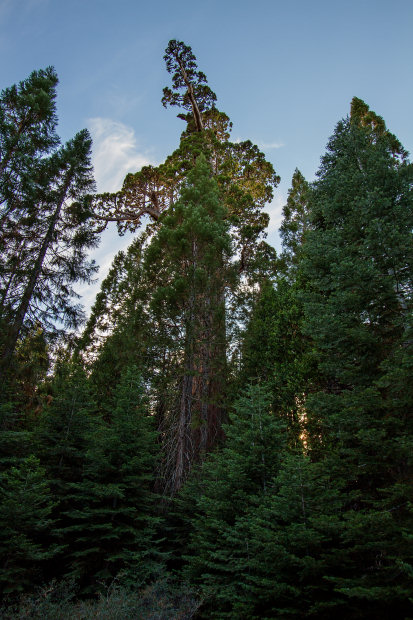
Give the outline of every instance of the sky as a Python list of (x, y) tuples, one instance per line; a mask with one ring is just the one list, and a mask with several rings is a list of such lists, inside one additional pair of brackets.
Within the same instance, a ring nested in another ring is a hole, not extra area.
[[(181, 40), (191, 47), (217, 98), (217, 107), (228, 114), (233, 123), (232, 140), (250, 139), (262, 149), (282, 179), (267, 210), (271, 217), (267, 240), (279, 249), (278, 229), (292, 176), (296, 166), (310, 182), (314, 178), (327, 142), (337, 122), (349, 113), (351, 98), (356, 95), (384, 118), (388, 127), (409, 151), (413, 151), (413, 0), (250, 0), (173, 0), (23, 0), (0, 0), (0, 90), (24, 79), (33, 71), (53, 64), (59, 76), (57, 107), (60, 138), (65, 142), (86, 126), (93, 136), (93, 160), (98, 191), (120, 190), (125, 173), (136, 171), (148, 163), (159, 164), (178, 146), (183, 124), (174, 108), (164, 109), (160, 102), (163, 87), (171, 84), (163, 60), (164, 50), (171, 38)], [(99, 280), (95, 285), (78, 287), (87, 308), (91, 305), (116, 251), (127, 247), (132, 237), (119, 238), (114, 226), (104, 233), (99, 248), (92, 254), (100, 267)]]

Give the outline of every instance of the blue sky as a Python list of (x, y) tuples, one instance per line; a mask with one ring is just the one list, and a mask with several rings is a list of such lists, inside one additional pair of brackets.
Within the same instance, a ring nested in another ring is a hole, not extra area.
[[(337, 121), (348, 113), (351, 97), (358, 96), (380, 115), (409, 151), (413, 149), (412, 103), (413, 99), (413, 0), (295, 0), (255, 0), (166, 1), (112, 0), (0, 0), (0, 89), (23, 79), (34, 69), (54, 64), (59, 76), (58, 100), (59, 132), (64, 141), (84, 127), (90, 128), (94, 141), (94, 161), (98, 190), (118, 190), (126, 172), (136, 170), (146, 163), (160, 163), (177, 146), (183, 126), (174, 109), (165, 110), (160, 103), (162, 88), (170, 83), (161, 57), (170, 38), (176, 38), (190, 45), (218, 98), (218, 107), (229, 115), (234, 124), (233, 139), (250, 139), (260, 146), (283, 179), (273, 202), (267, 209), (271, 216), (269, 241), (279, 247), (277, 231), (294, 168), (298, 167), (309, 180), (313, 179), (328, 139)], [(101, 264), (101, 276), (105, 275), (114, 252), (128, 242), (112, 229), (105, 233), (95, 259)], [(90, 304), (96, 292), (95, 288), (82, 289), (86, 305)]]

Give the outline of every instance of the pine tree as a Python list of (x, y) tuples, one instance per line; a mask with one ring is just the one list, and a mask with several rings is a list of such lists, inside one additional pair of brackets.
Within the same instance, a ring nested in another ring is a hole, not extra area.
[[(50, 334), (58, 332), (57, 323), (70, 328), (77, 326), (82, 317), (81, 307), (73, 304), (71, 298), (77, 295), (71, 286), (78, 280), (89, 281), (96, 268), (93, 263), (86, 262), (86, 250), (96, 244), (96, 236), (90, 222), (90, 198), (88, 194), (94, 187), (90, 157), (91, 140), (88, 132), (84, 130), (58, 152), (42, 162), (38, 175), (36, 193), (27, 218), (18, 222), (19, 231), (25, 238), (26, 260), (19, 270), (7, 295), (8, 315), (2, 354), (2, 372), (8, 371), (21, 331), (39, 321)], [(35, 227), (37, 237), (32, 236)]]
[(369, 110), (363, 102), (353, 99), (351, 116), (338, 124), (322, 162), (311, 200), (313, 230), (308, 233), (304, 249), (303, 272), (308, 284), (304, 301), (307, 333), (313, 340), (324, 389), (311, 396), (307, 402), (308, 417), (318, 423), (326, 465), (336, 478), (345, 481), (343, 492), (346, 498), (341, 535), (341, 552), (336, 554), (337, 564), (332, 563), (327, 577), (334, 585), (338, 600), (347, 597), (345, 617), (385, 618), (392, 614), (403, 618), (410, 609), (412, 543), (404, 533), (411, 527), (411, 490), (408, 480), (411, 473), (412, 427), (406, 412), (412, 404), (407, 393), (401, 396), (400, 379), (407, 380), (411, 371), (404, 354), (409, 348), (408, 334), (411, 311), (412, 223), (411, 167), (398, 140), (388, 132), (382, 119)]
[(89, 438), (81, 480), (69, 485), (71, 500), (64, 513), (66, 525), (61, 530), (63, 536), (73, 541), (67, 551), (70, 575), (80, 579), (83, 585), (96, 590), (99, 582), (110, 580), (122, 572), (124, 581), (137, 586), (147, 582), (159, 569), (162, 559), (157, 547), (156, 534), (159, 519), (156, 515), (156, 497), (152, 490), (154, 479), (157, 451), (157, 435), (144, 397), (142, 384), (136, 368), (132, 366), (126, 370), (115, 392), (112, 406), (105, 405), (108, 422), (101, 421)]
[(42, 576), (41, 565), (56, 554), (57, 546), (49, 544), (47, 534), (53, 523), (51, 516), (53, 505), (53, 500), (44, 471), (36, 457), (31, 456), (21, 461), (18, 466), (14, 466), (3, 472), (0, 476), (0, 555), (1, 561), (0, 589), (3, 594), (18, 593), (40, 581)]
[(278, 474), (286, 442), (285, 423), (271, 411), (270, 398), (263, 386), (257, 385), (249, 387), (236, 403), (229, 424), (225, 425), (226, 441), (224, 446), (209, 457), (200, 470), (200, 483), (193, 486), (198, 493), (194, 515), (189, 517), (192, 524), (190, 551), (185, 572), (193, 582), (200, 585), (206, 598), (206, 618), (253, 618), (251, 600), (245, 585), (251, 559), (248, 538), (241, 534), (244, 522), (248, 520), (251, 509), (260, 505), (271, 491), (274, 477)]

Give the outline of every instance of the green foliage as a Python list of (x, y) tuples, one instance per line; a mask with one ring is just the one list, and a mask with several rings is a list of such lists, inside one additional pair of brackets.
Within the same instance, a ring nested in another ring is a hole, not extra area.
[[(168, 105), (177, 105), (187, 110), (193, 110), (195, 100), (200, 112), (207, 110), (214, 106), (216, 99), (216, 95), (207, 85), (207, 80), (205, 74), (197, 70), (196, 59), (190, 47), (181, 42), (175, 40), (171, 40), (166, 48), (164, 59), (166, 63), (167, 71), (172, 74), (173, 92), (169, 87), (164, 87), (162, 102), (165, 107)], [(181, 89), (186, 89), (182, 95), (179, 91)]]
[(4, 233), (12, 231), (12, 225), (15, 212), (22, 206), (21, 199), (29, 196), (33, 190), (32, 171), (39, 163), (40, 159), (56, 146), (59, 140), (55, 132), (57, 121), (55, 107), (56, 88), (58, 80), (55, 71), (51, 66), (46, 69), (32, 72), (27, 79), (2, 91), (0, 98), (0, 201), (2, 208), (1, 214)]
[[(413, 542), (412, 311), (412, 167), (403, 146), (361, 99), (352, 100), (350, 117), (339, 122), (311, 187), (296, 169), (284, 211), (281, 258), (261, 239), (269, 217), (262, 211), (279, 179), (270, 163), (252, 142), (230, 143), (230, 119), (214, 107), (216, 99), (189, 46), (172, 39), (164, 56), (173, 87), (164, 89), (163, 105), (180, 105), (187, 125), (177, 150), (160, 165), (127, 175), (121, 192), (93, 197), (89, 135), (85, 130), (58, 150), (54, 99), (57, 79), (53, 69), (33, 73), (27, 80), (0, 95), (0, 340), (3, 373), (9, 371), (0, 400), (0, 584), (9, 604), (0, 611), (4, 617), (204, 618), (259, 620), (274, 618), (371, 619), (412, 617)], [(119, 231), (136, 230), (146, 213), (153, 220), (127, 251), (117, 255), (74, 356), (54, 360), (54, 375), (48, 379), (50, 338), (81, 321), (81, 308), (73, 303), (75, 281), (89, 281), (95, 269), (85, 255), (98, 239), (91, 219), (118, 220)], [(17, 600), (17, 595), (53, 578), (71, 577), (73, 582), (52, 582), (36, 596)], [(201, 599), (179, 579), (186, 578), (203, 593)], [(155, 487), (174, 496), (161, 502)], [(96, 596), (93, 601), (76, 599), (77, 593)], [(228, 424), (224, 424), (230, 402), (235, 402)], [(165, 565), (176, 577), (166, 576)]]
[(259, 505), (271, 488), (272, 482), (279, 470), (286, 440), (284, 422), (271, 412), (269, 395), (263, 387), (258, 385), (249, 387), (237, 403), (229, 424), (225, 426), (226, 444), (205, 462), (200, 472), (200, 485), (195, 484), (195, 490), (199, 489), (194, 514), (189, 517), (192, 522), (192, 532), (186, 573), (195, 583), (200, 584), (207, 601), (207, 617), (253, 617), (241, 614), (240, 608), (251, 609), (248, 594), (243, 594), (245, 577), (250, 560), (248, 539), (244, 538), (241, 530), (253, 507)]
[(26, 419), (20, 412), (17, 406), (12, 402), (4, 402), (0, 404), (0, 470), (7, 469), (12, 465), (16, 465), (30, 454), (31, 434), (27, 427)]
[[(161, 219), (159, 229), (145, 252), (146, 277), (152, 288), (149, 305), (158, 332), (152, 340), (168, 346), (167, 354), (171, 359), (168, 375), (162, 372), (163, 388), (169, 389), (164, 380), (175, 386), (173, 401), (164, 403), (164, 417), (167, 421), (167, 431), (176, 454), (168, 451), (166, 459), (165, 481), (174, 489), (178, 488), (193, 462), (203, 458), (205, 451), (212, 447), (220, 433), (220, 410), (225, 397), (225, 296), (236, 278), (236, 271), (230, 263), (232, 248), (225, 206), (222, 202), (216, 181), (204, 156), (200, 155), (190, 173), (180, 199)], [(179, 464), (174, 471), (169, 469), (169, 463)], [(159, 333), (168, 337), (166, 342), (159, 339)]]
[(245, 382), (257, 379), (266, 382), (271, 394), (274, 410), (284, 417), (289, 429), (292, 445), (301, 444), (300, 436), (305, 428), (305, 404), (306, 396), (316, 386), (317, 374), (311, 356), (311, 347), (309, 339), (303, 334), (304, 317), (301, 296), (302, 291), (297, 280), (291, 283), (280, 276), (274, 285), (270, 282), (264, 282), (245, 331), (243, 346), (242, 366), (240, 381)]
[[(187, 572), (208, 596), (203, 609), (205, 617), (230, 618), (314, 617), (367, 618), (407, 617), (411, 611), (412, 541), (411, 484), (412, 450), (411, 405), (411, 318), (411, 233), (412, 227), (411, 168), (402, 149), (374, 114), (358, 104), (359, 112), (339, 124), (323, 159), (317, 183), (296, 207), (292, 191), (284, 231), (289, 260), (288, 280), (279, 279), (276, 288), (267, 283), (263, 286), (246, 332), (243, 375), (268, 380), (275, 415), (285, 421), (302, 416), (293, 442), (284, 440), (281, 461), (261, 496), (251, 487), (238, 503), (239, 486), (228, 484), (234, 464), (241, 462), (234, 478), (243, 490), (243, 466), (249, 462), (242, 448), (244, 436), (250, 447), (256, 445), (245, 429), (237, 425), (237, 443), (229, 432), (225, 446), (204, 468), (192, 491), (194, 512)], [(255, 476), (248, 471), (247, 480), (251, 483)], [(236, 444), (236, 456), (229, 451)]]
[[(77, 281), (89, 282), (96, 269), (94, 263), (86, 260), (87, 251), (97, 244), (97, 235), (91, 223), (91, 193), (95, 189), (90, 158), (91, 140), (87, 130), (81, 131), (62, 148), (55, 150), (58, 140), (55, 133), (55, 92), (57, 78), (52, 68), (42, 72), (35, 72), (24, 82), (5, 91), (0, 98), (0, 147), (1, 151), (0, 178), (2, 234), (0, 238), (0, 252), (2, 260), (0, 271), (0, 344), (1, 352), (0, 371), (2, 377), (10, 372), (18, 340), (23, 340), (28, 331), (39, 325), (49, 337), (63, 332), (63, 328), (76, 328), (83, 317), (82, 308), (72, 300), (78, 296), (72, 286)], [(13, 132), (12, 121), (16, 124)]]
[[(152, 427), (152, 420), (147, 413), (140, 380), (135, 367), (131, 367), (124, 376), (114, 396), (113, 406), (106, 405), (107, 422), (98, 418), (94, 422), (83, 408), (76, 411), (78, 422), (73, 425), (72, 441), (76, 432), (81, 434), (75, 445), (64, 445), (67, 458), (59, 459), (61, 483), (64, 492), (60, 506), (61, 520), (56, 532), (68, 546), (65, 553), (68, 573), (96, 590), (98, 582), (114, 578), (120, 570), (127, 571), (129, 580), (136, 584), (146, 582), (157, 570), (160, 561), (157, 557), (155, 535), (158, 520), (154, 515), (155, 496), (151, 490), (154, 475), (156, 451), (156, 434)], [(80, 469), (76, 478), (73, 461), (65, 476), (64, 466), (77, 456), (74, 451), (83, 445), (79, 455)], [(72, 424), (74, 410), (70, 419)]]
[(217, 280), (221, 280), (218, 285), (221, 289), (225, 283), (225, 271), (227, 260), (231, 253), (231, 244), (228, 232), (228, 224), (225, 220), (226, 210), (220, 199), (216, 182), (211, 176), (210, 167), (205, 158), (200, 156), (195, 167), (188, 176), (187, 184), (182, 193), (181, 198), (168, 213), (163, 216), (161, 229), (151, 243), (145, 255), (145, 261), (148, 272), (148, 277), (164, 285), (158, 287), (151, 302), (152, 306), (166, 308), (172, 318), (187, 308), (189, 298), (197, 299), (201, 296), (207, 298), (217, 294)]
[(63, 533), (70, 518), (68, 514), (75, 508), (78, 497), (76, 491), (77, 485), (81, 484), (86, 463), (86, 454), (90, 444), (90, 439), (97, 430), (99, 422), (96, 416), (96, 408), (87, 379), (82, 369), (74, 362), (62, 358), (57, 366), (48, 401), (41, 414), (34, 436), (34, 443), (42, 464), (45, 468), (55, 503), (53, 514), (54, 523), (48, 537), (57, 541), (61, 547), (59, 555), (54, 561), (48, 564), (46, 574), (55, 577), (60, 577), (68, 571), (69, 561), (69, 553), (76, 545), (75, 537)]
[(148, 382), (152, 374), (151, 353), (154, 344), (150, 317), (147, 309), (150, 292), (143, 268), (144, 246), (147, 235), (143, 234), (135, 239), (125, 252), (119, 252), (115, 257), (108, 275), (103, 282), (84, 332), (77, 345), (77, 350), (90, 370), (92, 383), (99, 402), (111, 401), (116, 387), (127, 367), (134, 365)]
[(85, 373), (79, 365), (70, 361), (62, 360), (57, 366), (55, 376), (51, 386), (51, 396), (41, 415), (36, 432), (36, 441), (41, 460), (46, 468), (54, 493), (65, 506), (70, 505), (69, 490), (70, 484), (80, 480), (84, 469), (86, 452), (89, 445), (89, 438), (95, 433), (98, 422), (96, 415), (96, 408)]
[(411, 165), (395, 152), (395, 142), (377, 117), (358, 101), (353, 102), (352, 118), (340, 122), (328, 146), (311, 199), (314, 229), (308, 233), (304, 248), (303, 271), (307, 286), (304, 302), (306, 331), (313, 340), (324, 389), (307, 398), (308, 418), (317, 420), (320, 428), (325, 461), (335, 478), (343, 480), (343, 491), (347, 497), (342, 518), (340, 565), (333, 565), (326, 577), (333, 583), (339, 598), (344, 595), (348, 598), (347, 617), (366, 617), (383, 618), (392, 612), (402, 617), (409, 612), (408, 594), (411, 589), (410, 572), (399, 567), (410, 565), (413, 551), (403, 532), (412, 525), (410, 508), (412, 486), (407, 482), (411, 473), (412, 422), (400, 411), (412, 405), (408, 394), (401, 396), (400, 380), (411, 382), (404, 352), (409, 346), (407, 337), (411, 312), (412, 270), (411, 232), (413, 221), (411, 189)]
[(52, 525), (51, 514), (53, 506), (53, 499), (45, 475), (45, 470), (40, 465), (36, 457), (30, 456), (1, 474), (0, 481), (0, 549), (1, 565), (0, 586), (3, 594), (18, 593), (39, 580), (39, 568), (41, 563), (55, 555), (57, 546), (47, 544), (46, 533)]
[(300, 259), (301, 250), (305, 239), (306, 232), (310, 229), (309, 206), (308, 206), (310, 191), (310, 187), (300, 171), (296, 168), (292, 180), (292, 186), (288, 193), (287, 203), (283, 209), (283, 221), (280, 228), (280, 235), (282, 240), (283, 250), (281, 257), (281, 265), (284, 271), (290, 273), (290, 277), (294, 276), (293, 272), (296, 270)]

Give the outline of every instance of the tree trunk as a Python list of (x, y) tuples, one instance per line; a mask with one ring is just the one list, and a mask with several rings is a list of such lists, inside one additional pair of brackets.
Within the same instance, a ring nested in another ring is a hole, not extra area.
[(72, 170), (68, 171), (56, 208), (51, 219), (45, 236), (42, 243), (32, 271), (23, 294), (13, 322), (9, 328), (5, 341), (0, 363), (0, 381), (3, 381), (4, 377), (9, 369), (12, 357), (14, 353), (21, 330), (23, 326), (25, 317), (28, 310), (33, 293), (42, 269), (43, 263), (48, 249), (52, 240), (55, 228), (58, 221), (65, 198), (72, 179)]

